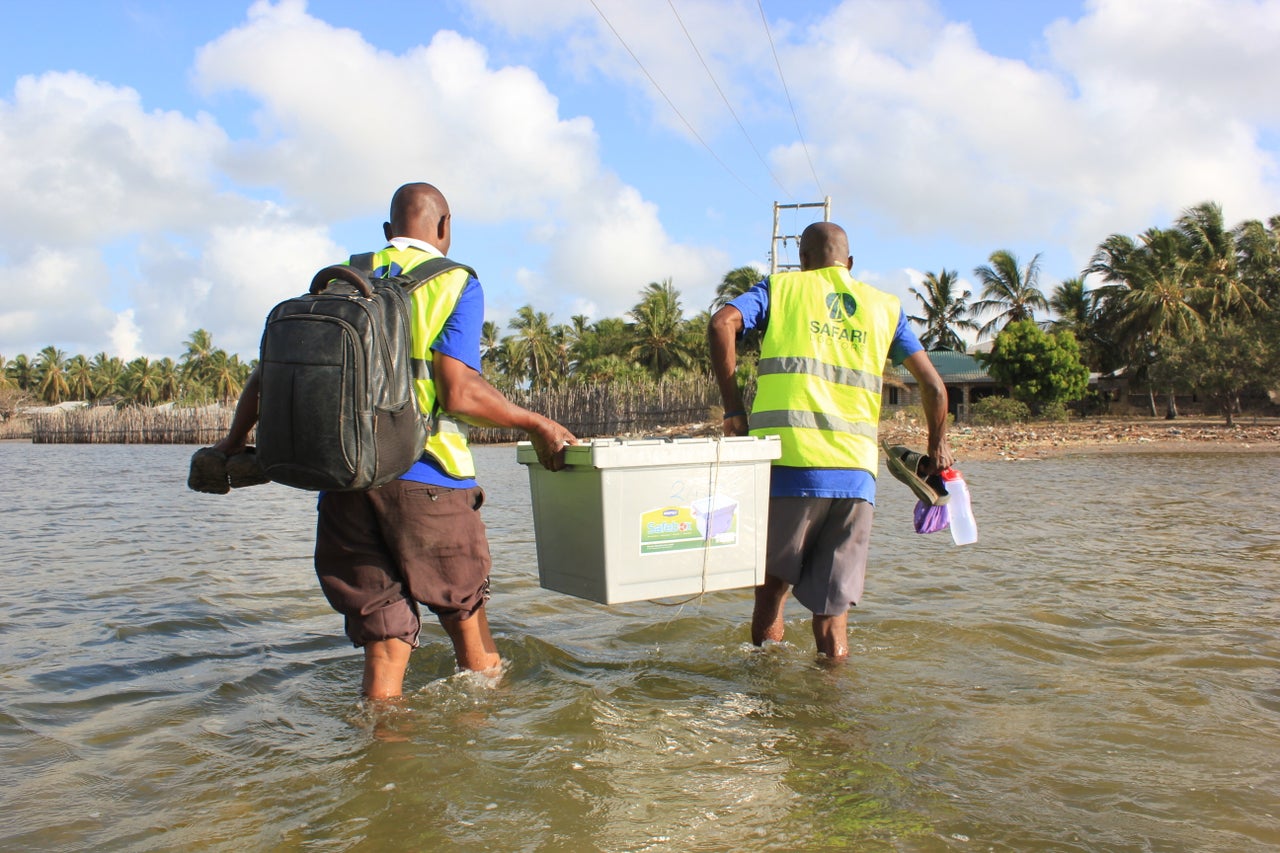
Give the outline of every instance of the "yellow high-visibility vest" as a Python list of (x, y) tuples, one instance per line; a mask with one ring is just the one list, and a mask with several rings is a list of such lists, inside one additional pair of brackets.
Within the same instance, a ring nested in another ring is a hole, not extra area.
[(898, 298), (854, 279), (844, 267), (836, 266), (815, 270), (773, 274), (769, 280), (769, 321), (762, 341), (757, 389), (749, 419), (751, 435), (779, 435), (783, 454), (774, 464), (791, 467), (864, 469), (875, 476), (878, 470), (877, 439), (884, 364), (897, 328), (901, 307)]
[[(454, 269), (433, 278), (417, 287), (411, 294), (411, 329), (410, 338), (415, 394), (419, 408), (428, 422), (429, 432), (424, 448), (450, 476), (461, 479), (475, 477), (475, 466), (468, 444), (466, 425), (441, 411), (437, 401), (437, 390), (434, 382), (432, 345), (444, 327), (469, 279), (470, 273), (464, 269)], [(385, 266), (407, 272), (433, 257), (431, 253), (414, 248), (400, 249), (389, 247), (374, 254), (372, 263), (375, 270)]]

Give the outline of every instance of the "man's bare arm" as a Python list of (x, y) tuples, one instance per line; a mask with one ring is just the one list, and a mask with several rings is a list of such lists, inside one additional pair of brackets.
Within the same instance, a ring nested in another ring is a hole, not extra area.
[(724, 306), (713, 315), (708, 328), (708, 339), (712, 369), (716, 377), (726, 415), (734, 413), (744, 413), (725, 418), (723, 425), (724, 435), (747, 435), (748, 423), (736, 375), (736, 341), (744, 326), (742, 313), (735, 306)]
[(928, 431), (928, 455), (935, 465), (935, 471), (950, 468), (954, 461), (949, 445), (947, 435), (948, 399), (945, 384), (930, 361), (925, 351), (919, 351), (904, 359), (903, 364), (915, 379), (920, 390)]
[(528, 434), (543, 465), (550, 470), (558, 470), (564, 467), (563, 447), (577, 442), (573, 434), (555, 421), (521, 407), (511, 402), (472, 368), (463, 362), (438, 352), (433, 352), (433, 373), (440, 405), (445, 412), (468, 423), (479, 426), (520, 429)]

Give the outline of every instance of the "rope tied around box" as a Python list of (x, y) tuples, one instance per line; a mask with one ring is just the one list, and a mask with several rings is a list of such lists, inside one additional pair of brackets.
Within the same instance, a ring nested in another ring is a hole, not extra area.
[(701, 588), (699, 592), (685, 599), (673, 602), (657, 601), (661, 606), (680, 607), (696, 600), (699, 604), (707, 591), (707, 586), (712, 526), (711, 522), (713, 501), (717, 493), (723, 445), (723, 437), (714, 439), (716, 450), (714, 461), (709, 465), (708, 478), (707, 509), (707, 526), (703, 536), (701, 575)]

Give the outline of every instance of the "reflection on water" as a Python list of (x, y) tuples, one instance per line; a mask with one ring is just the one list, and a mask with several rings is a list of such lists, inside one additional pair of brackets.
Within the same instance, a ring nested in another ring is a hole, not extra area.
[(270, 485), (218, 497), (185, 491), (185, 465), (192, 448), (0, 445), (0, 674), (4, 699), (0, 709), (0, 848), (48, 850), (755, 850), (1264, 851), (1280, 846), (1279, 535), (1271, 507), (1257, 496), (1260, 469), (1276, 470), (1276, 455), (1106, 456), (965, 465), (983, 538), (968, 548), (911, 532), (909, 492), (884, 477), (866, 597), (851, 622), (851, 663), (832, 669), (816, 664), (803, 610), (791, 605), (787, 643), (758, 651), (746, 644), (749, 591), (718, 592), (679, 607), (643, 602), (609, 608), (538, 589), (525, 473), (509, 447), (478, 450), (495, 564), (494, 632), (509, 666), (501, 682), (454, 675), (447, 640), (436, 626), (425, 631), (400, 706), (372, 710), (355, 701), (361, 662), (316, 588), (310, 565), (314, 496)]

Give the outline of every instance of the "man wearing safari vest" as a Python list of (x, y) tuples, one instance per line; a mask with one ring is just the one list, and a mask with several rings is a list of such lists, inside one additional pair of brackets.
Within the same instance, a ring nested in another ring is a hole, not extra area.
[[(946, 437), (947, 403), (946, 388), (908, 324), (897, 298), (852, 278), (847, 234), (836, 224), (821, 221), (805, 228), (799, 244), (801, 271), (773, 274), (715, 313), (708, 328), (712, 362), (725, 408), (724, 435), (778, 435), (783, 451), (772, 467), (765, 582), (757, 588), (750, 634), (755, 645), (784, 639), (784, 605), (790, 592), (813, 614), (812, 628), (818, 652), (836, 660), (848, 657), (847, 612), (862, 598), (878, 467), (877, 433), (885, 358), (905, 366), (918, 382), (928, 425), (928, 455), (936, 471), (950, 467), (953, 458)], [(744, 330), (763, 329), (756, 395), (749, 416), (745, 411), (736, 378), (736, 340)]]
[[(400, 696), (411, 650), (418, 645), (421, 605), (435, 613), (452, 642), (459, 669), (497, 672), (502, 661), (488, 627), (485, 605), (489, 597), (490, 552), (479, 512), (483, 499), (462, 423), (520, 429), (528, 433), (545, 468), (563, 469), (563, 448), (577, 439), (558, 423), (511, 403), (480, 375), (480, 339), (484, 308), (481, 284), (466, 268), (457, 268), (436, 276), (412, 291), (410, 338), (415, 394), (420, 410), (430, 417), (430, 432), (420, 459), (400, 478), (367, 491), (327, 491), (319, 498), (315, 566), (326, 599), (344, 617), (347, 636), (364, 651), (363, 695), (376, 700)], [(362, 259), (377, 278), (397, 275), (448, 252), (451, 242), (451, 218), (445, 197), (430, 183), (410, 183), (396, 190), (384, 230), (389, 246)], [(230, 456), (242, 450), (259, 413), (260, 378), (255, 372), (243, 391), (228, 435), (213, 448)]]

